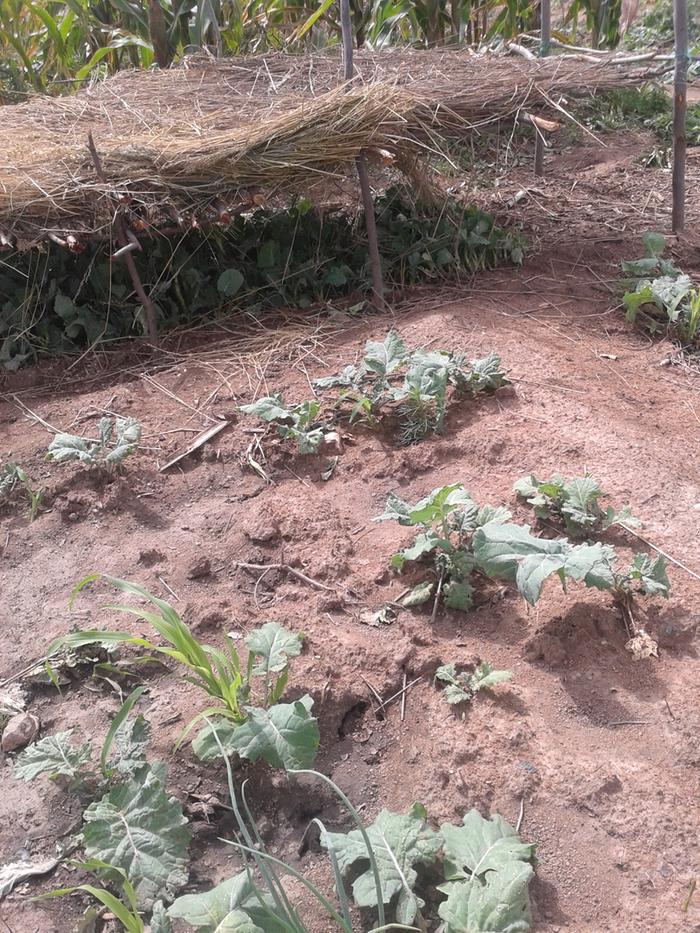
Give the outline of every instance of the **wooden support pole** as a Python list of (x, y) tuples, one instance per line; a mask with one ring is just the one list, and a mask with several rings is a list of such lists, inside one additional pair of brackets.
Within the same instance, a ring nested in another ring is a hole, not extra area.
[[(375, 213), (365, 155), (361, 151), (356, 158), (356, 165), (365, 215), (365, 221), (372, 278), (372, 288), (374, 303), (377, 308), (384, 308), (382, 267), (378, 244)], [(344, 77), (346, 82), (351, 80), (354, 73), (352, 31), (350, 16), (349, 0), (341, 0), (341, 24), (343, 49)]]
[[(540, 45), (539, 53), (542, 58), (549, 56), (551, 42), (551, 0), (541, 0), (540, 7)], [(541, 178), (544, 174), (544, 163), (545, 141), (541, 130), (534, 124), (536, 133), (535, 146), (534, 174)]]
[[(120, 257), (124, 262), (131, 279), (135, 291), (144, 310), (147, 335), (152, 342), (157, 342), (157, 313), (151, 298), (147, 295), (134, 261), (132, 249), (127, 249), (137, 240), (129, 237), (125, 220), (120, 212), (119, 205), (115, 203), (115, 210), (113, 224), (115, 237), (119, 246)], [(108, 183), (91, 133), (88, 133), (88, 146), (98, 179), (104, 184)]]
[(673, 10), (674, 14), (675, 63), (674, 86), (672, 193), (672, 232), (679, 233), (685, 228), (685, 185), (687, 140), (686, 135), (688, 50), (688, 11), (687, 0), (674, 0)]

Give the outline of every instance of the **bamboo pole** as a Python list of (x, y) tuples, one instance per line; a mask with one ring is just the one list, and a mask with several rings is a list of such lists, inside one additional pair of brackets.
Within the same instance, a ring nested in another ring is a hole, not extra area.
[[(549, 55), (551, 43), (551, 4), (550, 0), (541, 0), (540, 9), (540, 47), (539, 52), (541, 59)], [(545, 143), (543, 133), (534, 123), (536, 135), (535, 146), (535, 159), (534, 172), (536, 176), (541, 177), (544, 175), (544, 159)]]
[(685, 182), (687, 141), (686, 136), (688, 49), (688, 13), (687, 0), (674, 0), (674, 31), (675, 53), (673, 126), (672, 207), (672, 231), (677, 234), (685, 228)]
[[(384, 307), (382, 270), (378, 242), (375, 213), (365, 155), (361, 151), (356, 158), (356, 166), (365, 214), (365, 220), (371, 271), (373, 299), (376, 307), (380, 308)], [(352, 31), (350, 16), (349, 0), (341, 0), (341, 21), (344, 68), (344, 77), (346, 82), (351, 80), (354, 74)]]

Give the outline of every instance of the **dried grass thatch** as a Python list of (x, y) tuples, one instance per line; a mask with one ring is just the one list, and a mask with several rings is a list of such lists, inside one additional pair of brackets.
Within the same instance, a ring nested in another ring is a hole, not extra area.
[[(444, 138), (483, 132), (500, 120), (513, 118), (526, 109), (543, 112), (561, 97), (639, 83), (645, 76), (637, 67), (564, 57), (537, 62), (465, 51), (391, 51), (356, 55), (357, 76), (351, 87), (340, 86), (342, 65), (337, 52), (298, 56), (279, 54), (243, 59), (210, 60), (199, 56), (169, 70), (125, 73), (95, 84), (70, 98), (37, 98), (25, 104), (3, 107), (4, 153), (0, 168), (0, 237), (7, 246), (31, 244), (45, 238), (109, 235), (116, 202), (127, 205), (133, 229), (185, 223), (184, 217), (225, 221), (229, 212), (277, 195), (303, 191), (311, 194), (347, 175), (359, 150), (395, 157), (406, 168), (420, 155), (438, 150)], [(100, 181), (86, 144), (89, 131), (94, 135), (106, 181)]]

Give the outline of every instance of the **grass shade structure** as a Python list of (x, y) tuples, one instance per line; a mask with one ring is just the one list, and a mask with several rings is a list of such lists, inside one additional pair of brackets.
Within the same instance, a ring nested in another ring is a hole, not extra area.
[[(0, 171), (0, 244), (8, 250), (28, 248), (49, 239), (78, 252), (89, 238), (112, 240), (115, 202), (119, 204), (128, 232), (136, 237), (229, 222), (231, 215), (301, 193), (321, 204), (337, 193), (339, 183), (355, 175), (357, 154), (364, 153), (369, 160), (413, 166), (442, 151), (444, 139), (488, 133), (502, 121), (513, 121), (523, 112), (548, 112), (557, 98), (640, 84), (647, 72), (635, 67), (563, 56), (534, 63), (498, 55), (439, 50), (354, 54), (356, 77), (350, 89), (342, 81), (342, 60), (333, 52), (296, 56), (278, 54), (246, 59), (192, 59), (173, 69), (121, 73), (67, 98), (38, 97), (26, 104), (2, 107), (6, 144)], [(91, 131), (105, 180), (99, 179), (87, 143)]]

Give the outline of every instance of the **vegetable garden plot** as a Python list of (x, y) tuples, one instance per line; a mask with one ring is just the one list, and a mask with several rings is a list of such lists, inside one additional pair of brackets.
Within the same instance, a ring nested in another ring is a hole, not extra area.
[[(13, 459), (44, 492), (43, 511), (29, 524), (20, 488), (3, 511), (3, 597), (14, 623), (0, 627), (3, 650), (19, 673), (55, 638), (81, 639), (80, 631), (121, 632), (118, 648), (75, 670), (55, 656), (39, 685), (28, 684), (26, 703), (42, 724), (36, 747), (13, 755), (21, 774), (43, 770), (27, 783), (4, 770), (5, 805), (20, 817), (0, 823), (3, 863), (18, 861), (29, 834), (28, 860), (48, 860), (62, 831), (88, 827), (86, 853), (105, 863), (75, 872), (62, 862), (51, 876), (17, 886), (1, 903), (9, 924), (70, 929), (91, 900), (83, 893), (32, 903), (27, 895), (86, 884), (121, 899), (108, 908), (137, 926), (158, 884), (169, 902), (154, 912), (195, 928), (197, 911), (224, 911), (220, 919), (267, 929), (277, 887), (241, 873), (240, 850), (219, 839), (256, 849), (258, 830), (267, 851), (309, 880), (340, 916), (338, 924), (299, 879), (277, 867), (292, 910), (307, 930), (324, 933), (349, 921), (363, 933), (387, 923), (414, 910), (457, 931), (507, 896), (508, 922), (523, 930), (567, 924), (577, 929), (638, 928), (661, 921), (679, 931), (698, 908), (681, 911), (697, 856), (696, 813), (677, 804), (694, 769), (696, 713), (691, 694), (694, 580), (669, 562), (669, 597), (640, 596), (634, 617), (659, 644), (659, 657), (636, 661), (625, 649), (627, 631), (608, 594), (568, 578), (566, 594), (555, 579), (582, 547), (604, 567), (615, 548), (617, 573), (646, 548), (617, 525), (605, 528), (609, 503), (616, 517), (628, 505), (642, 535), (693, 568), (694, 439), (674, 417), (679, 399), (696, 399), (690, 377), (655, 365), (666, 349), (649, 345), (619, 316), (605, 316), (606, 335), (580, 313), (584, 282), (572, 286), (577, 303), (564, 339), (559, 318), (540, 312), (544, 283), (528, 298), (527, 271), (485, 277), (502, 309), (515, 282), (531, 324), (497, 313), (488, 297), (361, 323), (349, 334), (306, 345), (298, 367), (271, 358), (243, 371), (219, 358), (212, 369), (192, 360), (155, 377), (167, 394), (145, 380), (26, 403), (48, 423), (81, 439), (96, 438), (102, 408), (139, 421), (142, 436), (116, 476), (98, 479), (92, 465), (42, 460), (53, 436), (34, 421), (6, 422)], [(375, 360), (399, 360), (380, 393), (402, 390), (416, 347), (434, 355), (447, 389), (440, 429), (405, 447), (393, 425), (348, 424), (355, 398), (336, 404), (345, 388), (373, 399), (377, 375), (325, 390), (343, 446), (331, 477), (323, 479), (327, 454), (301, 454), (273, 428), (262, 439), (268, 483), (250, 469), (245, 454), (261, 422), (233, 410), (282, 390), (290, 406), (313, 396), (309, 382), (362, 366), (371, 342)], [(297, 705), (315, 719), (317, 741), (312, 767), (331, 778), (352, 804), (376, 852), (378, 881), (353, 814), (319, 778), (287, 779), (277, 760), (252, 759), (250, 733), (274, 707)], [(497, 553), (507, 580), (481, 572), (494, 556), (480, 550), (519, 541), (528, 523), (527, 546), (557, 559), (533, 609), (518, 593), (518, 570), (527, 555)], [(155, 852), (145, 874), (119, 862), (133, 880), (103, 866), (121, 850), (113, 819), (135, 831), (164, 836), (168, 854)], [(192, 749), (207, 722), (187, 723), (206, 709), (235, 710), (244, 717), (206, 716), (230, 725), (232, 800), (222, 760), (200, 762)], [(441, 555), (461, 563), (462, 551), (475, 561), (467, 577), (474, 606), (464, 613), (442, 604), (431, 622)], [(104, 609), (115, 597), (105, 580), (84, 587), (68, 611), (69, 592), (83, 573), (100, 567), (133, 581), (156, 597), (154, 626), (138, 593), (120, 597), (136, 615)], [(156, 468), (189, 443), (186, 428), (224, 411), (233, 424), (171, 476)], [(513, 388), (453, 395), (447, 380), (456, 359), (467, 379), (492, 351)], [(209, 661), (221, 688), (241, 680), (229, 699), (202, 686), (196, 645), (210, 647)], [(414, 547), (416, 532), (447, 541), (395, 571), (390, 557)], [(150, 769), (131, 807), (122, 798), (131, 767)], [(360, 610), (394, 605), (395, 621), (363, 626)], [(428, 582), (433, 590), (426, 605), (407, 605), (402, 590)], [(655, 879), (652, 901), (632, 881), (631, 865)], [(485, 869), (483, 844), (499, 838), (499, 859)], [(517, 498), (512, 484), (532, 472), (526, 500)], [(347, 908), (339, 896), (333, 860), (346, 885)], [(602, 314), (609, 306), (588, 297), (585, 311)], [(122, 717), (122, 703), (138, 686), (145, 687)], [(390, 500), (393, 520), (373, 522)], [(196, 685), (182, 662), (187, 644)], [(548, 282), (552, 293), (564, 287), (562, 276)]]

